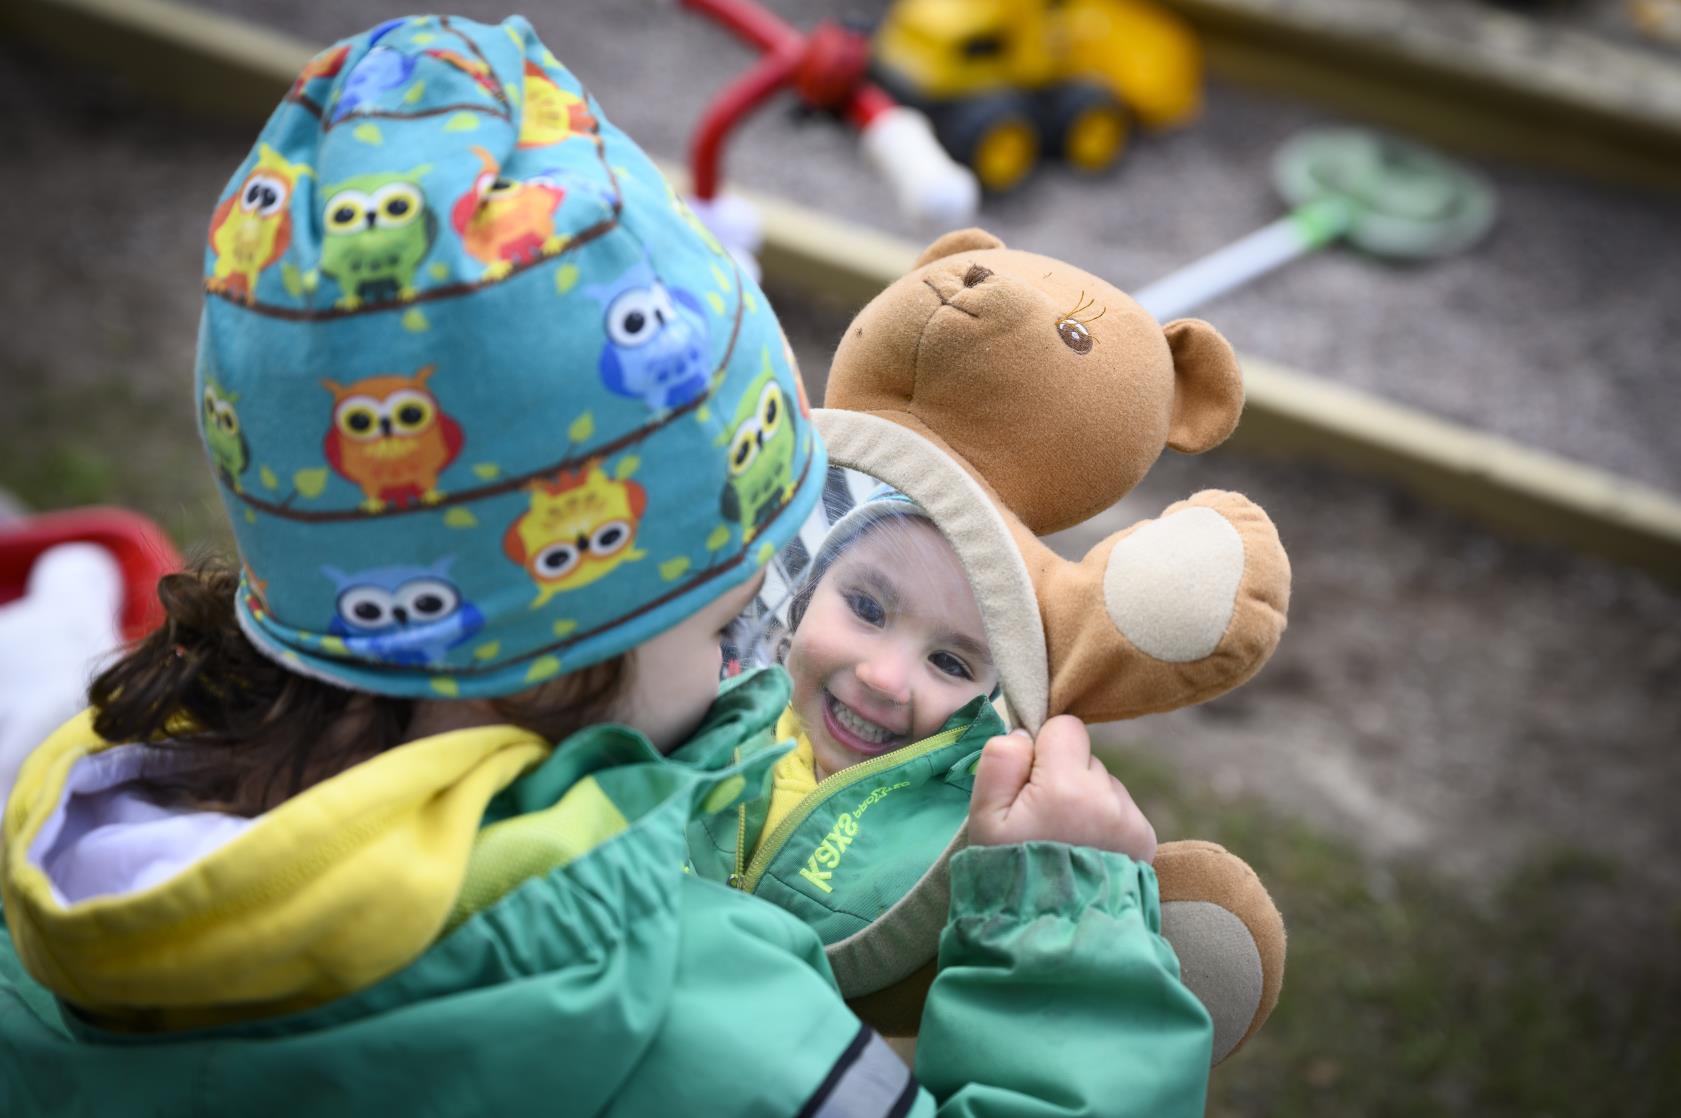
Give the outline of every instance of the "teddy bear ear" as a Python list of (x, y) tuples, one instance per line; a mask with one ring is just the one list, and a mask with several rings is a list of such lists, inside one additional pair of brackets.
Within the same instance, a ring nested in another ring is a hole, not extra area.
[(925, 249), (916, 260), (914, 268), (920, 268), (934, 261), (959, 252), (969, 250), (1001, 249), (1005, 247), (1004, 243), (994, 235), (976, 227), (972, 227), (945, 233)]
[(1189, 454), (1202, 453), (1220, 444), (1233, 432), (1242, 410), (1244, 397), (1240, 365), (1231, 344), (1208, 323), (1195, 319), (1178, 319), (1163, 327), (1174, 360), (1175, 396), (1167, 444), (1174, 450)]

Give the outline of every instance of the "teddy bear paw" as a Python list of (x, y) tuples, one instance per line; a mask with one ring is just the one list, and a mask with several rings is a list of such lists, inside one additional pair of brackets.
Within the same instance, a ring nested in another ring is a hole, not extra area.
[(1178, 663), (1200, 660), (1214, 652), (1229, 627), (1245, 567), (1244, 542), (1234, 526), (1219, 512), (1208, 506), (1191, 506), (1149, 523), (1120, 540), (1111, 551), (1103, 576), (1103, 593), (1107, 612), (1120, 633), (1139, 650), (1160, 661)]
[(1162, 843), (1153, 864), (1159, 883), (1163, 935), (1179, 959), (1182, 981), (1208, 1010), (1214, 1023), (1213, 1066), (1224, 1061), (1261, 1028), (1276, 1004), (1281, 989), (1286, 950), (1284, 922), (1267, 891), (1249, 865), (1213, 842), (1193, 840)]

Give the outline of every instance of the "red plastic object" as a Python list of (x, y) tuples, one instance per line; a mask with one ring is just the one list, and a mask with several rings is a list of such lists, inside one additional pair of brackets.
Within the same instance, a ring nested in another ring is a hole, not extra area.
[(156, 583), (163, 575), (183, 569), (183, 560), (163, 531), (148, 518), (128, 510), (112, 507), (91, 507), (30, 515), (15, 521), (0, 522), (0, 604), (23, 597), (29, 573), (37, 557), (52, 547), (70, 542), (88, 542), (103, 547), (115, 557), (123, 574), (124, 592), (120, 625), (124, 638), (131, 641), (145, 636), (165, 619), (156, 592)]
[(831, 22), (822, 22), (815, 27), (807, 40), (801, 66), (795, 72), (795, 90), (804, 102), (816, 107), (834, 110), (841, 109), (866, 79), (870, 64), (870, 43), (866, 37)]
[(803, 36), (774, 14), (749, 0), (682, 0), (684, 5), (713, 19), (764, 54), (758, 63), (722, 89), (704, 113), (691, 148), (692, 189), (695, 197), (708, 201), (716, 195), (721, 175), (721, 153), (726, 136), (748, 115), (781, 88), (790, 87), (811, 107), (842, 113), (853, 126), (861, 129), (896, 103), (884, 91), (868, 82), (869, 37), (828, 22), (819, 25), (809, 36)]

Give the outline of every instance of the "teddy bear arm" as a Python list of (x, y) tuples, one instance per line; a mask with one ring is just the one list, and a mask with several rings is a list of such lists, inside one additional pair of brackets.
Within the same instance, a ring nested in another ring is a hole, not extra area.
[(1052, 671), (1050, 713), (1072, 713), (1088, 721), (1110, 721), (1187, 706), (1225, 691), (1253, 675), (1273, 652), (1282, 633), (1288, 601), (1289, 565), (1267, 514), (1239, 494), (1209, 490), (1170, 506), (1159, 519), (1138, 523), (1101, 541), (1078, 563), (1056, 563), (1040, 570), (1039, 587)]

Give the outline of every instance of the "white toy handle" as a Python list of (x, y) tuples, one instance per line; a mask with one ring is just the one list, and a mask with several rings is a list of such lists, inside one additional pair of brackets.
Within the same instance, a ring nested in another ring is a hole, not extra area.
[(1312, 251), (1316, 247), (1303, 238), (1291, 218), (1285, 217), (1133, 293), (1134, 300), (1161, 323), (1181, 317), (1233, 289), (1242, 286), (1258, 276)]
[(952, 159), (941, 147), (926, 116), (913, 109), (897, 105), (876, 115), (862, 130), (862, 142), (867, 158), (890, 183), (902, 213), (913, 222), (943, 231), (972, 224), (981, 197), (978, 182), (970, 170)]

